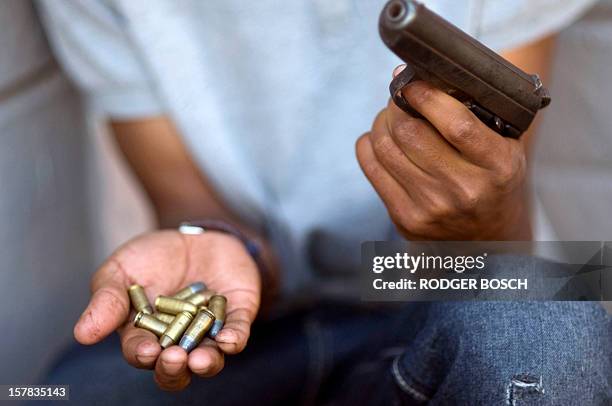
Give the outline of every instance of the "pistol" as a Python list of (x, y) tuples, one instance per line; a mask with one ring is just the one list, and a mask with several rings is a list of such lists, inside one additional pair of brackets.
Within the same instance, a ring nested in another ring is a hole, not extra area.
[(552, 99), (538, 76), (526, 73), (418, 2), (411, 0), (391, 0), (384, 7), (379, 20), (379, 31), (384, 44), (408, 65), (390, 84), (390, 93), (396, 105), (406, 112), (421, 117), (409, 105), (402, 96), (401, 89), (413, 80), (425, 80), (462, 102), (485, 124), (503, 136), (517, 138), (528, 129), (538, 110), (547, 106)]

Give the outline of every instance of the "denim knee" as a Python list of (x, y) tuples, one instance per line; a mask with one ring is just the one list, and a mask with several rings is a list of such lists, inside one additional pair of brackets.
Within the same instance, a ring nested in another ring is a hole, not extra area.
[(541, 402), (545, 397), (558, 403), (577, 397), (586, 401), (594, 399), (606, 399), (610, 390), (610, 352), (611, 334), (609, 318), (598, 304), (569, 302), (443, 302), (431, 304), (428, 320), (418, 337), (393, 366), (396, 381), (407, 392), (420, 393), (419, 397), (430, 401), (444, 393), (456, 395), (470, 392), (482, 402), (514, 404), (517, 399)]
[[(430, 317), (439, 323), (438, 333), (448, 335), (450, 343), (459, 349), (452, 351), (456, 355), (470, 355), (472, 360), (488, 361), (487, 357), (499, 358), (500, 353), (492, 350), (502, 344), (506, 347), (496, 349), (526, 357), (541, 358), (549, 352), (559, 367), (579, 367), (587, 360), (591, 362), (610, 362), (610, 357), (603, 357), (610, 354), (610, 345), (612, 341), (612, 333), (610, 318), (598, 303), (590, 302), (490, 302), (454, 303), (445, 302), (432, 305)], [(470, 351), (457, 351), (468, 347)], [(594, 357), (600, 353), (602, 357)]]

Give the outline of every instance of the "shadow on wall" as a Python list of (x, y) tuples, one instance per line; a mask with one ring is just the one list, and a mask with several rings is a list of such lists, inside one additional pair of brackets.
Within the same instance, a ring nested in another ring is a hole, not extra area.
[(90, 234), (88, 225), (85, 163), (86, 138), (77, 96), (60, 72), (51, 55), (30, 2), (19, 0), (0, 1), (0, 61), (0, 195), (0, 301), (2, 332), (0, 343), (0, 384), (34, 384), (61, 348), (71, 341), (72, 327), (89, 295), (88, 281), (92, 271)]

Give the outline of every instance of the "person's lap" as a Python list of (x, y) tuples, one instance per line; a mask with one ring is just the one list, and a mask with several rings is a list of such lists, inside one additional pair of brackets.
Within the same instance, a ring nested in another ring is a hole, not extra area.
[(166, 404), (175, 400), (185, 404), (210, 402), (216, 405), (257, 404), (372, 404), (394, 402), (416, 403), (421, 401), (442, 404), (451, 400), (467, 403), (482, 402), (493, 404), (517, 400), (559, 404), (570, 397), (591, 400), (610, 391), (610, 323), (598, 305), (587, 303), (446, 302), (442, 303), (416, 303), (370, 310), (356, 306), (324, 305), (271, 322), (257, 323), (245, 351), (239, 355), (226, 357), (226, 367), (217, 377), (206, 379), (194, 378), (188, 389), (172, 394), (157, 389), (151, 372), (132, 368), (122, 358), (118, 339), (113, 337), (94, 347), (73, 347), (52, 370), (46, 383), (71, 384), (71, 399), (83, 402), (145, 404)]
[[(339, 365), (365, 348), (371, 339), (369, 332), (377, 329), (382, 332), (383, 317), (378, 313), (366, 314), (336, 304), (294, 314), (272, 322), (258, 322), (253, 327), (247, 348), (241, 354), (225, 357), (225, 369), (214, 378), (202, 379), (194, 377), (190, 386), (185, 391), (170, 393), (159, 390), (153, 380), (152, 371), (134, 369), (126, 363), (122, 356), (118, 337), (114, 335), (94, 346), (88, 347), (75, 344), (63, 355), (52, 369), (45, 383), (54, 384), (71, 384), (71, 400), (104, 404), (164, 404), (175, 401), (185, 404), (200, 404), (204, 401), (212, 401), (215, 405), (258, 404), (296, 404), (302, 399), (313, 399), (317, 397), (324, 378), (333, 365)], [(334, 354), (330, 345), (338, 346)], [(354, 329), (364, 329), (356, 335)]]
[(339, 390), (338, 404), (425, 404), (509, 404), (513, 405), (548, 404), (569, 404), (600, 405), (612, 401), (612, 322), (599, 303), (579, 302), (441, 302), (429, 304), (424, 324), (418, 325), (416, 336), (401, 348), (401, 354), (389, 359), (382, 358), (357, 372), (345, 376), (343, 390)]

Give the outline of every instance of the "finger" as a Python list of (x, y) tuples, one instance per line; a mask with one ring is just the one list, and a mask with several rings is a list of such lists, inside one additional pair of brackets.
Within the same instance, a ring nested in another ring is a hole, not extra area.
[[(413, 214), (418, 213), (436, 213), (443, 217), (447, 213), (451, 213), (449, 203), (452, 199), (452, 190), (456, 184), (452, 182), (442, 182), (425, 173), (406, 158), (388, 134), (381, 136), (391, 139), (392, 146), (381, 157), (377, 152), (377, 146), (372, 147), (377, 159), (393, 178), (403, 187), (413, 204), (410, 209), (405, 206), (398, 209), (399, 213), (392, 215), (392, 219), (398, 228), (404, 228), (404, 235), (410, 235), (412, 239), (423, 239), (426, 225), (438, 217), (420, 217)], [(427, 235), (433, 238), (435, 234), (436, 228), (430, 228)], [(397, 194), (389, 198), (390, 199), (397, 199)], [(381, 142), (373, 140), (372, 145)], [(373, 130), (371, 137), (377, 133)], [(460, 175), (453, 175), (459, 179)]]
[(386, 205), (388, 201), (396, 201), (401, 200), (407, 205), (412, 205), (412, 200), (409, 195), (402, 187), (387, 171), (377, 159), (370, 137), (369, 132), (359, 138), (356, 145), (356, 150), (358, 161), (362, 170), (372, 185), (383, 200)]
[(254, 318), (251, 311), (248, 307), (240, 307), (238, 308), (230, 308), (226, 315), (226, 319), (223, 327), (215, 338), (215, 340), (219, 348), (226, 354), (236, 354), (242, 351), (245, 347), (250, 336), (250, 330)]
[(403, 111), (390, 100), (386, 112), (383, 130), (387, 131), (401, 150), (415, 165), (428, 174), (437, 178), (453, 178), (455, 173), (462, 170), (469, 170), (473, 165), (459, 154), (457, 150), (447, 142), (443, 136), (430, 124), (424, 120), (412, 117)]
[(224, 356), (217, 346), (215, 341), (207, 338), (196, 348), (189, 354), (188, 363), (189, 369), (194, 373), (201, 377), (211, 377), (216, 375), (224, 368)]
[(109, 261), (95, 274), (92, 283), (92, 296), (88, 305), (75, 326), (74, 333), (76, 340), (82, 344), (90, 345), (100, 341), (123, 324), (129, 314), (130, 304), (126, 289), (127, 287), (126, 280), (119, 264), (113, 261)]
[(458, 100), (424, 81), (414, 81), (402, 89), (404, 97), (411, 106), (422, 115), (443, 135), (446, 140), (471, 161), (476, 164), (486, 166), (494, 162), (504, 147), (504, 140), (502, 136), (496, 133), (479, 120), (469, 109)]
[(227, 299), (227, 309), (226, 316), (223, 327), (214, 338), (218, 346), (225, 354), (235, 354), (241, 352), (245, 347), (249, 338), (252, 324), (257, 314), (257, 310), (259, 307), (259, 293), (255, 289), (243, 288), (237, 288), (235, 289), (227, 290), (223, 293)]
[(400, 148), (393, 139), (386, 125), (386, 114), (380, 114), (381, 119), (377, 118), (374, 123), (372, 131), (369, 136), (373, 151), (376, 159), (397, 182), (401, 185), (408, 195), (414, 198), (418, 195), (419, 189), (435, 182), (433, 179), (413, 162)]
[[(413, 224), (418, 224), (417, 220), (421, 214), (414, 200), (377, 160), (373, 150), (371, 142), (367, 134), (359, 139), (356, 146), (358, 161), (364, 173), (385, 204), (392, 220), (397, 225), (408, 228), (407, 226)], [(409, 231), (415, 235), (421, 235), (420, 230), (415, 227)]]
[(176, 391), (181, 390), (188, 386), (191, 380), (191, 373), (187, 367), (188, 355), (180, 346), (172, 346), (162, 351), (156, 363), (154, 378), (160, 388), (167, 391)]
[(130, 323), (120, 330), (122, 351), (125, 358), (129, 364), (137, 368), (144, 369), (153, 369), (157, 358), (160, 354), (162, 350), (155, 335), (149, 331), (135, 327)]

